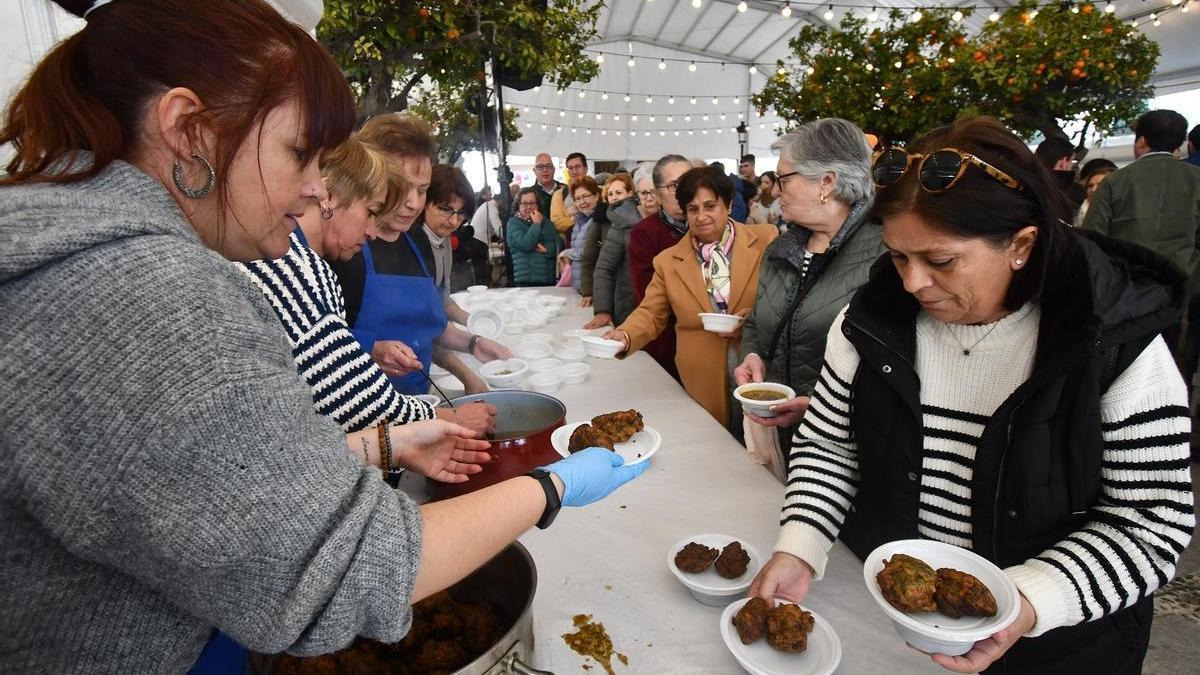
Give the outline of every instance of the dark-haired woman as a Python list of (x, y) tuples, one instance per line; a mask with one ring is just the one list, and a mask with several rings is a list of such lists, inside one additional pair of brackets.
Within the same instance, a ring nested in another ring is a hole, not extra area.
[(360, 635), (394, 642), (409, 628), (412, 603), (461, 578), (561, 503), (571, 505), (602, 497), (642, 467), (612, 467), (613, 453), (591, 449), (550, 466), (544, 478), (519, 477), (461, 498), (422, 507), (387, 486), (373, 467), (395, 447), (416, 449), (426, 473), (448, 465), (457, 452), (485, 449), (467, 429), (438, 420), (347, 434), (313, 409), (311, 389), (296, 376), (291, 349), (267, 300), (231, 262), (280, 257), (287, 252), (295, 218), (322, 192), (316, 156), (348, 138), (355, 117), (351, 94), (335, 62), (312, 38), (260, 0), (122, 0), (62, 3), (88, 24), (50, 51), (9, 106), (0, 139), (16, 148), (0, 191), (0, 342), (6, 351), (0, 362), (0, 474), (5, 477), (0, 506), (0, 579), (3, 668), (6, 673), (118, 673), (187, 672), (217, 629), (256, 651), (313, 654), (335, 650)]
[(1003, 568), (1021, 595), (1018, 619), (962, 656), (932, 655), (933, 661), (957, 673), (1139, 673), (1149, 638), (1153, 591), (1168, 581), (1193, 531), (1192, 487), (1188, 464), (1189, 414), (1183, 385), (1159, 332), (1178, 318), (1184, 279), (1160, 257), (1140, 247), (1070, 229), (1064, 221), (1071, 212), (1049, 174), (1020, 139), (991, 118), (972, 118), (929, 133), (907, 150), (886, 149), (873, 162), (877, 207), (890, 257), (882, 260), (829, 332), (825, 366), (793, 446), (781, 531), (772, 559), (755, 580), (751, 593), (800, 600), (824, 570), (830, 546), (838, 536), (860, 557), (889, 541), (923, 537), (970, 549)]
[(740, 336), (740, 327), (729, 333), (709, 332), (703, 326), (700, 313), (722, 313), (744, 317), (753, 309), (762, 253), (779, 232), (773, 226), (736, 224), (730, 216), (734, 184), (717, 168), (692, 168), (679, 178), (676, 194), (687, 215), (689, 234), (654, 258), (654, 275), (643, 300), (625, 321), (604, 336), (623, 343), (625, 355), (641, 349), (663, 331), (674, 316), (677, 339), (676, 361), (685, 391), (723, 425), (729, 426), (729, 365)]

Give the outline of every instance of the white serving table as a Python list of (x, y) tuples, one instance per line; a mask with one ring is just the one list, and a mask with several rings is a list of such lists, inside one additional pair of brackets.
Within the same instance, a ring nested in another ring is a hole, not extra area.
[[(603, 501), (581, 508), (564, 508), (550, 529), (530, 531), (520, 538), (537, 563), (538, 585), (533, 607), (535, 644), (533, 666), (560, 674), (582, 672), (585, 663), (602, 674), (594, 662), (571, 651), (560, 636), (574, 631), (572, 617), (586, 613), (605, 626), (616, 651), (629, 656), (628, 667), (612, 659), (616, 673), (744, 673), (724, 644), (718, 624), (722, 609), (698, 604), (667, 568), (668, 549), (681, 538), (702, 533), (726, 533), (754, 546), (764, 558), (769, 557), (776, 538), (784, 487), (647, 355), (639, 352), (624, 360), (585, 359), (592, 369), (584, 385), (564, 385), (556, 395), (567, 407), (567, 422), (584, 420), (601, 413), (636, 408), (664, 439), (647, 472)], [(805, 603), (831, 624), (842, 642), (843, 654), (838, 673), (867, 674), (946, 673), (926, 656), (907, 648), (864, 586), (861, 562), (839, 542), (834, 547), (824, 580), (814, 583)], [(556, 347), (562, 345), (561, 330), (582, 327), (591, 317), (591, 310), (578, 307), (579, 296), (568, 288), (540, 288), (540, 292), (569, 298), (563, 311), (546, 325), (529, 331), (554, 333)], [(504, 335), (504, 342), (514, 344), (517, 336)]]

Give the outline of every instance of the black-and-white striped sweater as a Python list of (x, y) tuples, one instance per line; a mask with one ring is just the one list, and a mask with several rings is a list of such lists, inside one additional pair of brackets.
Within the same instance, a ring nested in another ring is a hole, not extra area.
[(347, 432), (363, 430), (388, 420), (400, 423), (434, 419), (434, 410), (429, 404), (396, 391), (380, 368), (361, 347), (346, 323), (342, 290), (332, 268), (293, 233), (288, 253), (278, 260), (261, 260), (238, 265), (264, 294), (280, 319), (292, 348), (297, 370), (312, 389), (314, 406), (318, 413), (333, 418)]
[[(1170, 580), (1195, 524), (1189, 463), (1189, 420), (1185, 388), (1164, 341), (1156, 339), (1109, 388), (1100, 401), (1103, 439), (1102, 494), (1087, 525), (1033, 558), (1005, 570), (1036, 611), (1037, 622), (1029, 636), (1104, 616), (1136, 602)], [(971, 482), (976, 445), (988, 417), (1030, 374), (1040, 312), (1029, 306), (989, 326), (951, 326), (922, 315), (917, 326), (917, 360), (924, 431), (922, 467), (920, 491), (919, 532), (923, 537), (971, 548)], [(860, 357), (841, 331), (845, 309), (830, 330), (823, 369), (804, 420), (794, 439), (778, 549), (807, 561), (821, 578), (832, 543), (851, 505), (858, 483), (858, 459), (849, 424), (850, 389)]]

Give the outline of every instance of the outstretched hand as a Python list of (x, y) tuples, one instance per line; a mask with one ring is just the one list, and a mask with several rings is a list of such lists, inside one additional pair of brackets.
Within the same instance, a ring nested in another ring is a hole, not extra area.
[(1036, 623), (1036, 612), (1025, 597), (1020, 595), (1020, 608), (1017, 619), (1009, 626), (986, 639), (976, 642), (970, 651), (960, 656), (950, 656), (943, 654), (931, 654), (931, 660), (949, 671), (960, 673), (977, 673), (985, 670), (1004, 655), (1022, 636), (1030, 631)]
[(749, 593), (750, 597), (761, 597), (769, 601), (776, 597), (798, 604), (802, 603), (812, 582), (813, 570), (808, 564), (796, 556), (782, 552), (775, 552), (771, 558), (758, 573), (750, 586)]
[(476, 432), (460, 425), (440, 420), (408, 423), (392, 428), (397, 463), (405, 468), (442, 482), (459, 483), (468, 480), (469, 476), (482, 470), (481, 464), (490, 461), (491, 455), (485, 451), (490, 446), (486, 440), (475, 440)]

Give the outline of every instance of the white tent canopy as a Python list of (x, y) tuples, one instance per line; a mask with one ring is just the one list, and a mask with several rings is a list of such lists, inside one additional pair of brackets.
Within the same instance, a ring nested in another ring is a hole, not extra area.
[[(607, 0), (596, 25), (601, 35), (588, 50), (589, 57), (604, 56), (599, 77), (559, 93), (552, 85), (524, 92), (504, 90), (505, 102), (521, 107), (520, 139), (509, 148), (514, 154), (529, 155), (544, 151), (559, 157), (577, 149), (596, 159), (645, 159), (672, 152), (705, 157), (734, 157), (739, 149), (735, 128), (741, 112), (749, 128), (749, 152), (768, 158), (779, 118), (772, 111), (758, 119), (748, 97), (761, 89), (779, 59), (789, 60), (788, 40), (806, 23), (835, 26), (848, 11), (865, 17), (876, 7), (883, 16), (891, 7), (972, 6), (974, 2), (876, 2), (872, 0), (841, 0), (831, 7), (813, 2), (789, 2), (790, 16), (783, 16), (783, 0)], [(1162, 54), (1153, 80), (1161, 94), (1200, 88), (1200, 0), (1189, 13), (1165, 0), (1116, 0), (1116, 16), (1125, 19), (1143, 17), (1140, 29), (1161, 45)], [(1007, 0), (983, 2), (967, 24), (977, 29), (993, 8), (1016, 4)], [(1161, 25), (1155, 27), (1146, 15), (1159, 8)], [(832, 19), (825, 19), (826, 10), (833, 11)], [(626, 65), (631, 53), (635, 66)]]

